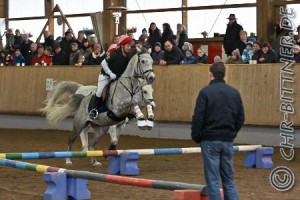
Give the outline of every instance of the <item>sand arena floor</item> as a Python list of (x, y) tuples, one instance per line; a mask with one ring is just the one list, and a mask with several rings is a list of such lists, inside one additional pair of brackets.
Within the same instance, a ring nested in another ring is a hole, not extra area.
[[(272, 170), (246, 168), (242, 166), (243, 153), (239, 152), (235, 154), (234, 164), (235, 170), (235, 178), (241, 200), (296, 200), (300, 199), (300, 188), (297, 184), (297, 178), (300, 179), (300, 161), (299, 157), (300, 153), (299, 149), (296, 150), (296, 159), (289, 162), (284, 160), (279, 153), (279, 148), (275, 148), (275, 155), (273, 156), (274, 166), (287, 166), (293, 171), (296, 177), (296, 184), (292, 190), (288, 192), (278, 192), (269, 184), (269, 175)], [(188, 154), (184, 155), (141, 156), (138, 162), (141, 174), (137, 177), (152, 179), (183, 182), (197, 184), (205, 184), (203, 172), (203, 166), (200, 154)], [(47, 131), (31, 130), (0, 129), (0, 152), (6, 153), (13, 152), (57, 151), (65, 151), (69, 132), (63, 131), (45, 130)], [(46, 189), (46, 185), (43, 181), (43, 175), (38, 173), (0, 166), (0, 200), (38, 200), (43, 199), (43, 194)], [(131, 186), (118, 185), (93, 181), (89, 181), (88, 186), (92, 195), (92, 199), (111, 200), (154, 200), (172, 200), (173, 192), (171, 191), (142, 188)], [(146, 148), (171, 148), (192, 147), (197, 146), (193, 141), (185, 140), (157, 139), (153, 139), (128, 136), (121, 136), (118, 148), (123, 149)], [(108, 162), (104, 157), (98, 159), (102, 164), (103, 168), (95, 168), (91, 166), (89, 158), (75, 158), (71, 169), (84, 170), (102, 173), (106, 173)], [(66, 168), (64, 159), (45, 159), (43, 160), (25, 160), (25, 162), (29, 162), (59, 167)], [(99, 149), (104, 149), (108, 147), (109, 141), (107, 134), (96, 147)], [(79, 138), (74, 146), (73, 150), (81, 150)]]

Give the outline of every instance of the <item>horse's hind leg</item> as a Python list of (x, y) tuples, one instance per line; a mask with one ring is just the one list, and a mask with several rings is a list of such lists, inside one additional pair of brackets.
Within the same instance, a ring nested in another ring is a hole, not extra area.
[[(101, 127), (96, 125), (92, 125), (94, 129), (95, 133), (94, 132), (94, 136), (89, 142), (89, 150), (93, 151), (95, 147), (95, 146), (103, 135), (107, 132), (109, 128), (108, 126), (106, 127)], [(95, 157), (91, 157), (91, 162), (93, 165), (94, 166), (101, 166), (101, 163), (97, 161)]]
[[(76, 139), (80, 134), (83, 129), (87, 126), (85, 123), (81, 123), (80, 125), (75, 125), (76, 123), (74, 119), (73, 130), (70, 134), (68, 142), (68, 147), (67, 151), (71, 151), (73, 145)], [(71, 167), (72, 163), (70, 158), (66, 158), (66, 165)]]

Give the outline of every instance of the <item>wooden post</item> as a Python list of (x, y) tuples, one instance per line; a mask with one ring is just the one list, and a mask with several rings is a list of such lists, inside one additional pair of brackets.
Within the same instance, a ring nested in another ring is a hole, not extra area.
[(276, 19), (276, 15), (274, 12), (274, 0), (257, 0), (257, 32), (258, 40), (263, 42), (270, 41), (271, 38), (270, 38), (274, 32), (273, 24), (275, 23)]
[[(182, 11), (182, 24), (185, 25), (186, 29), (188, 30), (188, 17), (187, 10), (186, 12), (183, 8)], [(182, 0), (182, 8), (189, 6), (188, 5), (188, 4), (187, 0)]]
[(54, 32), (54, 18), (53, 14), (51, 14), (54, 7), (54, 0), (45, 0), (45, 17), (48, 18), (49, 18), (48, 25), (48, 30), (53, 36)]

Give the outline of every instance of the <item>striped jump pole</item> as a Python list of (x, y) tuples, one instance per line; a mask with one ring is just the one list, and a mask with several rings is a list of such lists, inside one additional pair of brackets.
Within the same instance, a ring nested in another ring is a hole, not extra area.
[[(145, 149), (141, 149), (119, 150), (110, 150), (88, 151), (72, 151), (50, 152), (38, 152), (16, 153), (0, 153), (0, 158), (16, 160), (17, 159), (40, 159), (57, 158), (61, 158), (84, 157), (93, 157), (114, 156), (118, 156), (124, 153), (135, 152), (141, 155), (161, 155), (180, 154), (201, 153), (201, 147), (190, 147), (188, 148), (165, 148)], [(242, 145), (240, 146), (234, 146), (234, 151), (254, 151), (259, 148), (262, 148), (262, 145)]]
[[(207, 193), (205, 185), (192, 184), (179, 182), (167, 181), (159, 180), (155, 180), (140, 178), (125, 177), (121, 176), (103, 174), (85, 171), (71, 170), (43, 165), (38, 165), (30, 163), (0, 158), (0, 165), (26, 170), (35, 171), (41, 173), (46, 173), (47, 175), (55, 175), (58, 173), (65, 173), (67, 177), (71, 178), (97, 181), (110, 183), (124, 185), (128, 185), (140, 187), (168, 190), (199, 190), (202, 194), (206, 195)], [(53, 184), (53, 178), (51, 183), (48, 178), (49, 185), (52, 187), (61, 184)], [(51, 173), (47, 173), (45, 172), (53, 172)]]

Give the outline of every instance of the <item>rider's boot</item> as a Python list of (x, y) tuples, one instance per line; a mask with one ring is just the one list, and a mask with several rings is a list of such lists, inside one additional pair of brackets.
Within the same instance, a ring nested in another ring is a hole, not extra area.
[(99, 106), (100, 105), (104, 102), (103, 101), (101, 97), (97, 97), (95, 94), (95, 98), (93, 104), (93, 109), (90, 111), (89, 116), (91, 119), (96, 119), (98, 115), (98, 111), (97, 109)]

